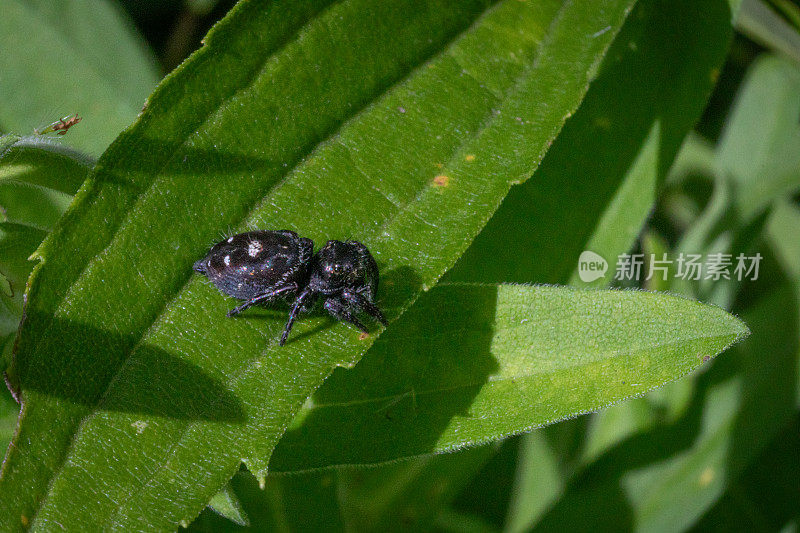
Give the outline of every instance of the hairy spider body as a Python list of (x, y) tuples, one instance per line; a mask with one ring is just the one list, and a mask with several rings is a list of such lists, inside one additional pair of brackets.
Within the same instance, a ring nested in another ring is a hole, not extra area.
[(301, 286), (305, 286), (308, 268), (313, 252), (313, 242), (309, 239), (301, 238), (293, 231), (252, 231), (235, 235), (214, 245), (206, 256), (194, 264), (194, 270), (207, 276), (212, 283), (223, 293), (238, 299), (245, 300), (243, 304), (229, 311), (228, 316), (233, 316), (258, 303), (265, 303), (278, 299), (287, 299), (293, 297)]
[(205, 275), (222, 292), (246, 302), (228, 312), (228, 316), (233, 316), (256, 304), (282, 299), (294, 301), (279, 344), (284, 345), (299, 313), (309, 310), (321, 299), (323, 308), (334, 318), (351, 323), (364, 332), (369, 332), (356, 316), (360, 312), (365, 312), (384, 325), (388, 323), (374, 301), (379, 279), (378, 266), (366, 246), (356, 241), (329, 241), (314, 255), (311, 239), (298, 237), (293, 231), (252, 231), (235, 235), (213, 246), (206, 257), (194, 263), (194, 270)]

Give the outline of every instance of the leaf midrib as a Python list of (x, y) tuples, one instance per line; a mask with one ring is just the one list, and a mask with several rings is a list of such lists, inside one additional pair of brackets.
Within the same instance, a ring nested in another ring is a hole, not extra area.
[[(713, 340), (722, 340), (729, 337), (735, 340), (736, 334), (732, 332), (727, 334), (707, 335), (688, 337), (671, 342), (659, 343), (654, 344), (645, 349), (632, 351), (612, 350), (605, 352), (609, 355), (579, 364), (573, 364), (559, 367), (543, 372), (535, 372), (520, 374), (499, 376), (492, 380), (495, 375), (488, 375), (486, 381), (459, 384), (451, 387), (443, 387), (412, 392), (416, 396), (436, 394), (477, 387), (492, 383), (501, 383), (507, 381), (522, 380), (555, 374), (564, 370), (587, 366), (599, 362), (661, 348), (666, 348), (694, 341)], [(363, 405), (401, 399), (411, 394), (411, 390), (401, 393), (387, 396), (366, 398), (342, 402), (313, 403), (306, 411), (312, 412), (318, 409), (341, 408), (359, 405)]]

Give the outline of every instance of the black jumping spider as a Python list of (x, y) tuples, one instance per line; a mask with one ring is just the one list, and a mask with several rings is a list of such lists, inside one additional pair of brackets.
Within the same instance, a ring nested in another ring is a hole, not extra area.
[(236, 315), (255, 304), (284, 299), (293, 303), (288, 319), (279, 343), (283, 346), (299, 313), (311, 309), (318, 299), (322, 298), (324, 309), (335, 318), (353, 324), (365, 332), (369, 332), (355, 315), (362, 310), (386, 326), (386, 320), (374, 301), (379, 279), (378, 268), (367, 247), (356, 241), (343, 242), (334, 240), (329, 241), (314, 255), (312, 240), (301, 238), (293, 231), (273, 231), (261, 230), (237, 234), (214, 245), (206, 256), (194, 264), (194, 270), (205, 275), (223, 293), (246, 301), (228, 312), (228, 317)]

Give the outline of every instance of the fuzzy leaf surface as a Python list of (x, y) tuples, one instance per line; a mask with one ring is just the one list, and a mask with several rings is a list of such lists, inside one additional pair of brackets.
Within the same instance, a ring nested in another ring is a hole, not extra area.
[[(664, 294), (629, 291), (587, 291), (561, 287), (462, 285), (440, 285), (423, 296), (395, 326), (376, 341), (372, 354), (353, 370), (336, 372), (314, 395), (276, 449), (271, 467), (278, 472), (340, 464), (374, 463), (414, 455), (451, 450), (497, 439), (601, 408), (645, 392), (688, 373), (746, 334), (745, 324), (718, 308)], [(385, 375), (392, 375), (393, 390), (387, 390)]]

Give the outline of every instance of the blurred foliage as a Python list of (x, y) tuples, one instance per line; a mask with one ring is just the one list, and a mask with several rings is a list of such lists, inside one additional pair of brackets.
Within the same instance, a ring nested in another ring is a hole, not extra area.
[[(596, 412), (486, 445), (363, 468), (345, 467), (285, 475), (254, 476), (242, 467), (189, 528), (198, 531), (433, 530), (437, 531), (620, 530), (653, 531), (786, 531), (800, 529), (800, 200), (800, 8), (795, 0), (710, 2), (639, 0), (603, 61), (580, 109), (568, 120), (531, 179), (513, 188), (491, 220), (447, 275), (445, 281), (546, 283), (647, 288), (713, 303), (741, 318), (753, 332), (750, 338), (693, 373), (646, 394)], [(232, 7), (233, 1), (197, 0), (101, 2), (91, 9), (78, 2), (11, 1), (0, 24), (1, 48), (23, 52), (0, 55), (0, 133), (15, 133), (0, 139), (0, 345), (7, 360), (22, 310), (23, 289), (34, 262), (27, 259), (55, 225), (95, 162), (72, 149), (98, 156), (134, 119), (162, 73), (172, 69), (197, 47), (206, 31)], [(386, 368), (380, 358), (393, 357), (399, 387), (436, 378), (436, 360), (475, 357), (475, 343), (465, 334), (452, 350), (417, 368), (402, 366), (403, 336), (390, 346), (376, 345), (353, 371), (340, 368), (306, 405), (269, 465), (275, 471), (351, 463), (353, 457), (393, 458), (425, 452), (414, 445), (414, 420), (425, 418), (425, 408), (402, 395), (395, 409), (408, 415), (402, 437), (370, 428), (380, 410), (350, 411), (345, 399), (378, 396), (369, 380)], [(677, 258), (681, 253), (762, 256), (757, 279), (681, 280), (672, 266), (668, 276), (631, 283), (613, 282), (616, 258), (626, 252)], [(436, 332), (424, 330), (426, 303), (452, 286), (436, 287), (400, 321), (412, 330), (427, 331), (420, 355), (446, 350)], [(582, 250), (592, 250), (610, 263), (604, 278), (582, 282), (576, 267)], [(36, 129), (72, 112), (85, 118), (64, 136), (26, 137)], [(16, 402), (6, 393), (0, 399), (0, 446), (9, 441), (17, 421)], [(314, 402), (329, 399), (343, 404), (339, 419), (312, 417)], [(333, 454), (295, 447), (316, 430), (320, 447), (329, 431)], [(497, 418), (521, 413), (530, 421), (537, 410), (509, 405)], [(471, 408), (462, 412), (465, 427), (491, 415)], [(342, 429), (351, 424), (364, 432), (350, 448)], [(492, 437), (516, 433), (532, 424), (516, 423)], [(427, 438), (425, 450), (450, 448), (446, 438), (433, 447)], [(443, 389), (439, 402), (460, 401)], [(393, 329), (380, 340), (391, 342)]]
[[(48, 138), (6, 135), (0, 137), (0, 367), (4, 371), (10, 361), (15, 336), (23, 309), (23, 300), (27, 281), (34, 264), (28, 259), (66, 210), (74, 194), (85, 179), (94, 161)], [(16, 405), (5, 388), (0, 403), (0, 447), (6, 449), (18, 420)]]
[(0, 108), (0, 132), (27, 135), (65, 116), (77, 113), (84, 120), (58, 141), (97, 157), (118, 134), (134, 120), (159, 79), (152, 53), (130, 23), (120, 6), (114, 0), (100, 0), (93, 2), (52, 2), (48, 0), (10, 0), (3, 3), (3, 15), (0, 19), (0, 72), (0, 94), (4, 103)]

